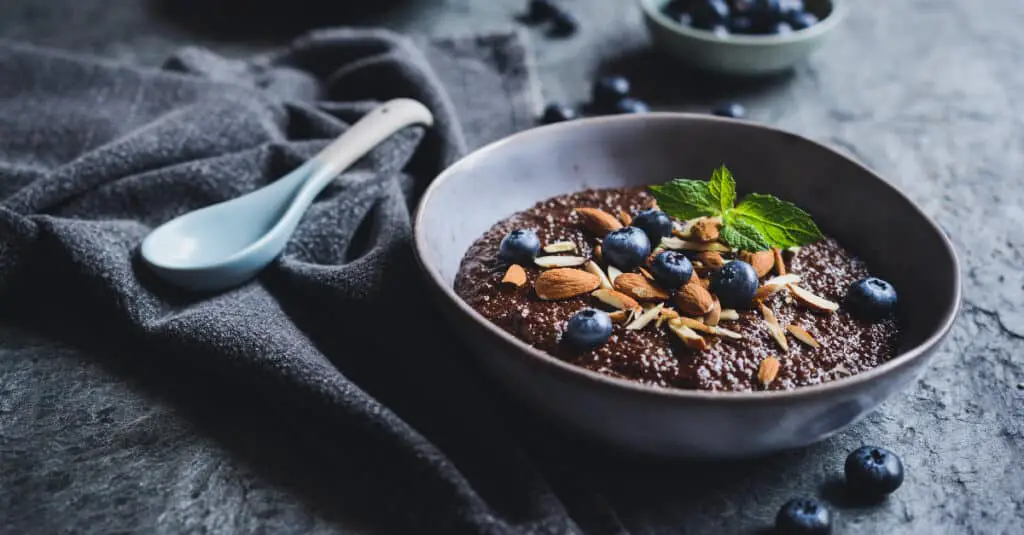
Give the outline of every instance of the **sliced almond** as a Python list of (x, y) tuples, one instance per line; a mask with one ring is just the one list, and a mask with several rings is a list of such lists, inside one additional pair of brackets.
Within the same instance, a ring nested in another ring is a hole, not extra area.
[(715, 269), (720, 268), (726, 263), (720, 253), (716, 251), (704, 251), (696, 255), (696, 260), (702, 263), (704, 266)]
[(772, 247), (772, 251), (774, 259), (774, 265), (776, 272), (779, 276), (787, 275), (787, 269), (783, 258), (780, 249), (776, 247)]
[(782, 328), (773, 312), (763, 303), (759, 303), (760, 309), (765, 321), (767, 329), (773, 338), (783, 350), (788, 352), (788, 343)]
[(680, 317), (672, 320), (670, 320), (690, 328), (696, 331), (704, 332), (710, 334), (736, 339), (742, 339), (743, 335), (730, 330), (714, 326), (710, 326), (695, 319), (683, 316)]
[(618, 310), (613, 312), (609, 313), (609, 317), (611, 318), (613, 322), (621, 324), (631, 321), (635, 313), (635, 310)]
[(720, 316), (720, 321), (734, 321), (739, 320), (739, 314), (737, 310), (733, 309), (722, 309)]
[(701, 336), (690, 328), (675, 322), (675, 320), (669, 320), (668, 325), (670, 331), (677, 335), (684, 343), (689, 348), (701, 351), (708, 349), (709, 345), (707, 341)]
[(767, 386), (774, 381), (777, 376), (780, 366), (780, 361), (774, 357), (767, 357), (760, 364), (758, 372), (758, 380), (762, 385)]
[(615, 282), (618, 276), (622, 275), (622, 271), (615, 267), (616, 266), (609, 265), (607, 271), (609, 279), (613, 286), (614, 287)]
[(593, 291), (601, 284), (598, 277), (583, 270), (568, 268), (558, 268), (543, 272), (534, 283), (534, 288), (538, 297), (544, 300), (558, 300), (572, 298)]
[(790, 324), (785, 328), (798, 340), (809, 346), (816, 348), (820, 347), (820, 343), (807, 331), (799, 325)]
[(615, 290), (609, 289), (598, 289), (591, 294), (600, 301), (614, 308), (621, 310), (640, 309), (639, 303), (631, 297)]
[(577, 251), (577, 247), (574, 241), (559, 241), (546, 245), (543, 249), (544, 252), (554, 254), (554, 253), (575, 252)]
[(566, 267), (574, 267), (583, 265), (587, 262), (586, 258), (575, 256), (542, 256), (534, 259), (534, 263), (538, 266), (543, 268)]
[(624, 226), (630, 226), (632, 222), (632, 218), (630, 214), (626, 211), (620, 208), (619, 213), (619, 218)]
[(584, 266), (587, 271), (600, 279), (600, 287), (602, 288), (611, 290), (613, 287), (611, 282), (601, 268), (593, 261), (588, 261)]
[(690, 239), (693, 235), (684, 227), (680, 228), (680, 227), (673, 226), (671, 233), (674, 237), (685, 240)]
[(519, 288), (527, 282), (527, 277), (524, 268), (517, 264), (512, 264), (507, 270), (502, 280), (502, 284), (509, 284)]
[(774, 266), (775, 262), (774, 256), (771, 250), (766, 250), (757, 252), (741, 251), (738, 256), (739, 259), (749, 264), (753, 267), (759, 278), (766, 276), (771, 271)]
[(732, 249), (722, 244), (717, 242), (702, 243), (694, 241), (690, 241), (674, 237), (664, 237), (661, 242), (661, 246), (667, 249), (678, 250), (705, 251), (728, 252)]
[(813, 310), (821, 312), (834, 312), (839, 309), (839, 304), (828, 300), (816, 295), (809, 291), (795, 284), (790, 284), (789, 289), (795, 299), (802, 304)]
[(691, 235), (697, 240), (704, 243), (716, 241), (719, 237), (719, 231), (720, 223), (710, 218), (702, 218), (693, 223), (691, 230)]
[(721, 305), (719, 300), (717, 297), (713, 297), (713, 304), (712, 308), (704, 318), (704, 323), (710, 326), (717, 326), (721, 318)]
[(593, 255), (594, 259), (595, 260), (600, 263), (603, 262), (603, 258), (602, 247), (601, 245), (597, 245), (594, 249), (593, 251)]
[(682, 314), (693, 316), (701, 316), (710, 312), (713, 306), (714, 300), (711, 294), (699, 281), (696, 277), (692, 277), (689, 282), (679, 289), (675, 297), (675, 303)]
[(642, 267), (641, 267), (637, 269), (646, 279), (652, 282), (655, 280), (652, 274), (648, 271)]
[(659, 316), (664, 304), (659, 304), (646, 310), (638, 316), (632, 322), (626, 326), (626, 330), (641, 330), (657, 317)]
[(755, 292), (754, 301), (760, 301), (786, 288), (790, 284), (800, 282), (801, 276), (794, 274), (789, 274), (771, 278), (765, 281), (763, 285)]
[(669, 295), (664, 291), (654, 286), (645, 278), (642, 275), (634, 273), (624, 273), (615, 278), (613, 282), (613, 287), (617, 290), (641, 302), (659, 302), (669, 299)]
[(667, 307), (662, 309), (657, 321), (656, 325), (659, 329), (664, 321), (669, 320), (680, 317), (679, 313), (673, 309)]
[(607, 234), (622, 227), (621, 222), (612, 215), (602, 210), (595, 208), (579, 208), (575, 210), (580, 216), (585, 228), (598, 237), (603, 237)]

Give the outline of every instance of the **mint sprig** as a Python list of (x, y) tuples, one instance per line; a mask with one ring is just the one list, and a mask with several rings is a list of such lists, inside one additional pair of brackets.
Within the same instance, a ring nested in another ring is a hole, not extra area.
[(774, 247), (783, 248), (806, 245), (822, 239), (823, 235), (810, 216), (792, 203), (764, 194), (749, 194), (736, 206), (736, 183), (730, 171), (724, 165), (714, 171), (710, 181), (678, 179), (662, 185), (649, 187), (661, 209), (671, 216), (681, 219), (690, 219), (706, 216), (717, 216), (721, 218), (720, 239), (731, 247), (748, 251), (761, 251)]

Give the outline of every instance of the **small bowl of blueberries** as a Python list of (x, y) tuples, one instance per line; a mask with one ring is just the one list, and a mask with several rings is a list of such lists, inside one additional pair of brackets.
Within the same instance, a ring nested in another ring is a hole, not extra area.
[(655, 42), (671, 55), (698, 69), (733, 76), (758, 76), (775, 74), (790, 70), (819, 48), (845, 15), (845, 4), (839, 0), (639, 0), (648, 27)]

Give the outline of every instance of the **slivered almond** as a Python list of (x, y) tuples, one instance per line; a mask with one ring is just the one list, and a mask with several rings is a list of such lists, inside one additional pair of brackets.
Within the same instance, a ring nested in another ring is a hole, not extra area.
[(774, 259), (774, 266), (777, 274), (780, 276), (786, 275), (787, 271), (785, 263), (783, 258), (781, 254), (781, 250), (777, 247), (773, 247), (772, 251)]
[(577, 252), (577, 247), (574, 241), (561, 241), (548, 244), (542, 250), (547, 253)]
[(728, 252), (732, 249), (722, 244), (717, 242), (702, 243), (694, 241), (690, 241), (674, 237), (666, 237), (662, 239), (661, 244), (665, 249), (680, 250), (703, 251)]
[(788, 352), (788, 343), (782, 328), (773, 312), (763, 303), (759, 303), (760, 309), (765, 321), (768, 330), (770, 334), (783, 350)]
[(809, 346), (816, 348), (820, 347), (819, 343), (810, 333), (800, 326), (795, 324), (790, 324), (785, 328), (798, 340)]
[(587, 262), (586, 258), (575, 256), (542, 256), (534, 259), (534, 263), (538, 266), (543, 268), (564, 267), (574, 267), (583, 265)]
[(638, 268), (638, 269), (643, 277), (652, 282), (655, 280), (652, 274), (648, 271), (642, 267)]
[(697, 240), (704, 243), (716, 241), (719, 237), (719, 231), (720, 223), (710, 218), (702, 218), (693, 223), (691, 230), (691, 235)]
[(745, 251), (741, 251), (738, 256), (739, 259), (749, 264), (753, 267), (759, 278), (766, 276), (772, 269), (775, 263), (774, 256), (771, 250), (765, 250), (756, 252)]
[(774, 381), (778, 373), (780, 366), (780, 361), (774, 357), (767, 357), (760, 364), (758, 372), (758, 380), (762, 385), (767, 386)]
[(615, 278), (613, 282), (613, 287), (617, 290), (641, 302), (659, 302), (669, 299), (669, 295), (664, 291), (654, 286), (645, 278), (642, 275), (634, 273), (625, 273)]
[(815, 311), (832, 313), (839, 309), (839, 304), (828, 300), (816, 295), (809, 291), (795, 284), (790, 284), (789, 289), (795, 299), (802, 304)]
[(675, 320), (669, 320), (668, 325), (669, 329), (680, 338), (687, 347), (700, 351), (708, 349), (709, 345), (707, 341), (701, 336), (690, 328), (675, 322)]
[(696, 254), (696, 260), (702, 263), (704, 266), (715, 269), (720, 268), (726, 263), (720, 253), (715, 251), (704, 251)]
[(656, 327), (660, 328), (663, 322), (671, 319), (680, 317), (678, 312), (671, 308), (663, 308), (657, 320)]
[(771, 278), (765, 281), (763, 285), (755, 292), (754, 301), (760, 301), (784, 289), (787, 285), (800, 282), (801, 276), (794, 274), (789, 274)]
[(713, 297), (713, 304), (712, 308), (705, 317), (704, 321), (706, 325), (712, 326), (716, 326), (720, 322), (721, 316), (721, 305), (719, 300), (717, 297)]
[(619, 310), (609, 313), (609, 317), (616, 323), (625, 323), (631, 320), (635, 312), (634, 310)]
[(614, 287), (615, 282), (618, 276), (622, 275), (621, 270), (609, 264), (607, 271), (609, 279), (613, 286)]
[(735, 321), (739, 319), (739, 314), (737, 310), (731, 309), (723, 309), (720, 314), (720, 321)]
[(675, 303), (682, 314), (693, 316), (699, 316), (709, 313), (713, 305), (713, 298), (709, 291), (702, 285), (696, 277), (691, 277), (690, 281), (681, 287), (676, 294), (675, 299)]
[(595, 208), (579, 208), (575, 210), (580, 216), (585, 228), (598, 237), (603, 237), (610, 232), (622, 228), (622, 224), (612, 215), (602, 210)]
[(524, 268), (517, 264), (512, 264), (507, 270), (502, 280), (502, 284), (510, 284), (516, 287), (522, 287), (527, 281), (527, 277)]
[(640, 309), (639, 303), (631, 297), (615, 290), (607, 289), (598, 289), (591, 294), (600, 301), (614, 308), (622, 310)]
[(535, 292), (540, 299), (547, 300), (558, 300), (572, 298), (592, 291), (600, 285), (600, 279), (592, 274), (582, 270), (570, 268), (558, 268), (543, 272), (534, 283)]
[(742, 339), (743, 335), (730, 330), (705, 324), (695, 319), (684, 316), (671, 320), (697, 331), (704, 332), (710, 334), (736, 339)]
[(611, 282), (601, 268), (593, 261), (588, 261), (584, 266), (588, 272), (598, 277), (600, 281), (600, 287), (602, 288), (611, 290), (613, 287)]
[(660, 315), (660, 313), (664, 305), (663, 304), (659, 304), (646, 310), (635, 318), (631, 323), (626, 326), (626, 330), (640, 330), (647, 326), (650, 322)]
[(630, 214), (626, 211), (620, 208), (619, 213), (619, 218), (624, 226), (630, 226), (632, 222), (632, 218)]

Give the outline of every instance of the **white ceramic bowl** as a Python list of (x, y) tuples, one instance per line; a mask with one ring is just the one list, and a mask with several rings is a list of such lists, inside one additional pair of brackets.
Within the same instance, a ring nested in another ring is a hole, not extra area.
[(788, 70), (804, 60), (824, 43), (831, 32), (845, 17), (847, 8), (845, 3), (839, 0), (805, 0), (808, 10), (818, 15), (821, 21), (807, 29), (783, 35), (741, 35), (735, 34), (721, 37), (709, 32), (681, 25), (665, 15), (662, 9), (671, 0), (638, 0), (648, 28), (656, 44), (673, 56), (696, 68), (728, 75), (751, 76), (772, 74)]

